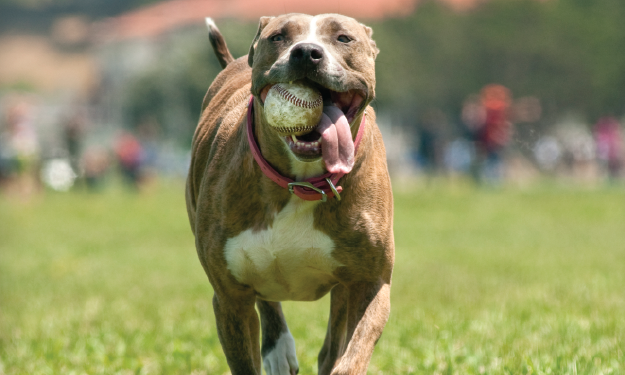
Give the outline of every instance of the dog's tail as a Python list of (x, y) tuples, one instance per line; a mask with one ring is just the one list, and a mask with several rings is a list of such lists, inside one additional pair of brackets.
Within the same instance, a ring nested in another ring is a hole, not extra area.
[(235, 61), (229, 50), (223, 36), (212, 19), (208, 17), (204, 19), (208, 28), (209, 35), (209, 39), (212, 46), (215, 54), (223, 70), (230, 62)]

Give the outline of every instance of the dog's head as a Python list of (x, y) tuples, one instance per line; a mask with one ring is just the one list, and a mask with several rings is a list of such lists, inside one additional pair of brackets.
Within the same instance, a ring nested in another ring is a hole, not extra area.
[(372, 29), (351, 18), (336, 14), (327, 14), (314, 17), (302, 14), (290, 14), (277, 17), (261, 17), (258, 30), (249, 52), (248, 62), (252, 69), (252, 93), (263, 100), (270, 86), (276, 83), (303, 80), (307, 80), (318, 85), (321, 90), (325, 100), (331, 100), (353, 119), (356, 111), (362, 109), (375, 97), (375, 58), (378, 52), (375, 42), (371, 39)]
[[(378, 53), (375, 42), (371, 39), (372, 29), (351, 18), (336, 14), (327, 14), (315, 16), (300, 14), (289, 14), (281, 16), (261, 18), (258, 30), (249, 52), (248, 62), (252, 69), (252, 93), (263, 103), (268, 91), (275, 83), (301, 81), (319, 89), (324, 99), (324, 106), (332, 106), (341, 110), (350, 125), (354, 125), (355, 120), (359, 119), (366, 106), (375, 98), (375, 59)], [(307, 161), (319, 159), (321, 155), (316, 155), (305, 152), (298, 152), (297, 147), (291, 147), (291, 150), (299, 160)], [(302, 142), (313, 140), (316, 135), (302, 136)], [(288, 138), (284, 142), (290, 142)]]

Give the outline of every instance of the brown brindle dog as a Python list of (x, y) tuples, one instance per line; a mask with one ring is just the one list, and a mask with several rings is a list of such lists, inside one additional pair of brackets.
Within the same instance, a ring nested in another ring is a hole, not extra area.
[[(277, 17), (262, 17), (248, 56), (234, 60), (217, 28), (208, 18), (210, 40), (223, 69), (210, 86), (203, 103), (203, 111), (193, 140), (192, 157), (186, 192), (187, 207), (199, 258), (214, 289), (213, 304), (219, 338), (233, 374), (261, 374), (261, 355), (267, 375), (298, 374), (294, 341), (281, 310), (280, 300), (314, 301), (331, 291), (331, 307), (326, 337), (318, 359), (318, 374), (365, 374), (375, 345), (389, 317), (391, 276), (394, 259), (393, 221), (393, 201), (383, 142), (370, 103), (375, 97), (375, 59), (378, 52), (370, 29), (351, 18), (335, 14), (317, 15), (290, 14)], [(324, 100), (324, 113), (317, 129), (306, 135), (295, 137), (278, 135), (264, 120), (263, 104), (267, 91), (274, 83), (300, 81), (321, 90)], [(329, 179), (317, 179), (314, 189), (275, 183), (276, 179), (304, 182), (325, 173)], [(258, 308), (263, 335), (262, 350), (259, 346), (259, 319), (254, 305)], [(261, 159), (276, 173), (260, 168)]]

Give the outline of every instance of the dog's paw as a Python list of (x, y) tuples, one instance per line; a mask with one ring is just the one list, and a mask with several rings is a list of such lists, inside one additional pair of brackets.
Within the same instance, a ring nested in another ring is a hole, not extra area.
[(296, 357), (295, 344), (293, 337), (289, 331), (287, 331), (282, 333), (272, 350), (263, 357), (263, 365), (267, 375), (294, 375), (298, 374), (299, 368), (298, 362)]

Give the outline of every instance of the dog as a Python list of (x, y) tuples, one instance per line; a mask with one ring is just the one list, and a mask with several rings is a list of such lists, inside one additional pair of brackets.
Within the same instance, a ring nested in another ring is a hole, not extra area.
[[(268, 375), (291, 375), (299, 372), (294, 341), (282, 311), (280, 301), (314, 301), (331, 292), (331, 305), (326, 337), (318, 357), (318, 374), (366, 374), (373, 350), (389, 317), (391, 277), (394, 260), (393, 199), (384, 146), (373, 109), (369, 105), (375, 97), (375, 60), (379, 51), (371, 37), (373, 30), (351, 18), (335, 14), (316, 15), (288, 14), (275, 17), (262, 17), (248, 55), (237, 59), (233, 58), (221, 33), (211, 20), (207, 19), (210, 42), (223, 69), (210, 86), (203, 102), (201, 116), (193, 138), (191, 163), (185, 192), (189, 219), (195, 238), (198, 257), (214, 289), (213, 305), (219, 339), (232, 374), (261, 374), (261, 360)], [(299, 137), (284, 137), (275, 132), (265, 121), (263, 103), (268, 90), (273, 84), (294, 81), (302, 82), (321, 91), (324, 102), (322, 121), (329, 133), (317, 131)], [(305, 145), (320, 141), (322, 150), (312, 151)], [(259, 342), (260, 328), (262, 332), (262, 348)]]

